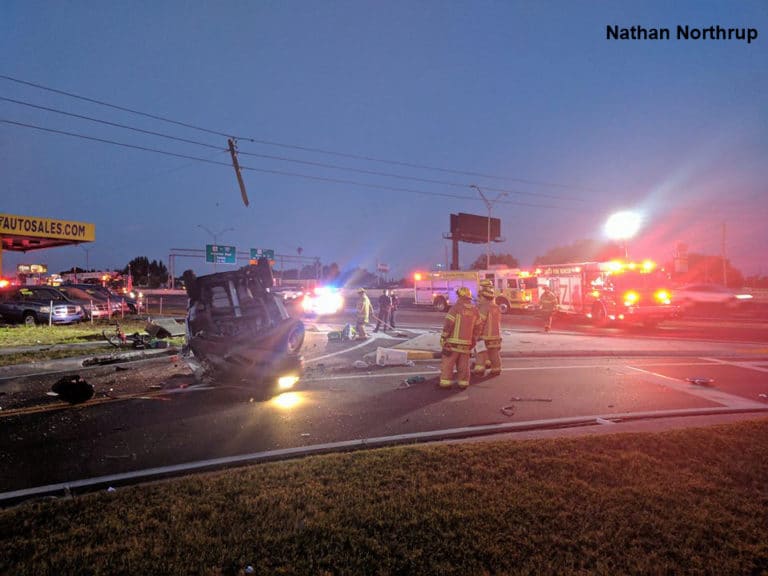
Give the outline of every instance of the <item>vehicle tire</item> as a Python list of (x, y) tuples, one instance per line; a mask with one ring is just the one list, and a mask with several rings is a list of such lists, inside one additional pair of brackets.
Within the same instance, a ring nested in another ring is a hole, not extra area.
[(289, 354), (298, 354), (304, 342), (305, 333), (303, 324), (299, 323), (290, 329), (285, 341), (285, 351)]
[(496, 299), (496, 303), (499, 307), (502, 314), (507, 314), (511, 312), (511, 307), (508, 300), (505, 298), (500, 297)]
[(442, 297), (437, 297), (434, 302), (434, 307), (436, 311), (441, 312), (447, 312), (449, 308), (448, 303), (446, 299)]
[(592, 308), (592, 320), (594, 325), (601, 327), (606, 326), (608, 321), (607, 314), (604, 305), (599, 303), (595, 303)]
[(37, 319), (35, 313), (30, 311), (23, 312), (22, 320), (24, 325), (29, 326), (35, 326), (37, 323)]

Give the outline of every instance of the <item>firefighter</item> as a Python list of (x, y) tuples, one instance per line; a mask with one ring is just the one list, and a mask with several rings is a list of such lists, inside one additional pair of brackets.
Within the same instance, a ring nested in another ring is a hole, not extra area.
[(392, 300), (388, 290), (384, 289), (380, 297), (378, 303), (378, 314), (376, 326), (373, 332), (378, 332), (383, 323), (383, 331), (386, 332), (389, 326), (389, 320), (392, 304)]
[(492, 281), (484, 280), (480, 282), (481, 289), (479, 293), (480, 298), (478, 306), (480, 318), (480, 329), (476, 352), (476, 360), (474, 368), (475, 375), (484, 376), (486, 369), (490, 370), (490, 376), (498, 376), (501, 372), (501, 360), (500, 356), (501, 342), (501, 310), (494, 300), (495, 296)]
[(358, 290), (359, 299), (356, 308), (356, 339), (361, 340), (367, 339), (368, 337), (365, 331), (365, 325), (369, 322), (371, 310), (371, 303), (364, 288), (360, 287)]
[(457, 302), (448, 312), (445, 319), (440, 341), (442, 350), (441, 371), (439, 386), (443, 388), (450, 388), (453, 383), (454, 366), (457, 373), (457, 383), (460, 388), (467, 388), (469, 384), (470, 370), (470, 353), (476, 342), (480, 326), (478, 309), (471, 303), (471, 291), (465, 287), (461, 287), (456, 290), (458, 298)]
[(549, 332), (551, 328), (552, 318), (558, 307), (559, 303), (557, 295), (556, 295), (547, 284), (543, 289), (543, 292), (540, 297), (540, 303), (542, 315), (544, 322), (544, 331)]

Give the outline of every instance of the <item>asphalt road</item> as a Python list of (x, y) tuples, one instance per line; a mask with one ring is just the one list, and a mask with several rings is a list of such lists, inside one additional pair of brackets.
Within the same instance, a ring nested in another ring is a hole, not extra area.
[[(344, 448), (536, 430), (563, 430), (577, 426), (621, 430), (624, 423), (695, 415), (736, 413), (759, 414), (768, 407), (768, 325), (724, 322), (672, 325), (659, 332), (594, 331), (590, 326), (557, 325), (551, 341), (601, 343), (593, 355), (575, 358), (557, 356), (505, 358), (502, 376), (473, 382), (468, 390), (440, 390), (436, 385), (438, 363), (434, 360), (417, 361), (411, 366), (354, 368), (354, 362), (369, 359), (378, 346), (389, 347), (405, 340), (381, 334), (364, 343), (328, 341), (328, 331), (340, 327), (344, 316), (309, 324), (305, 346), (306, 374), (295, 391), (259, 402), (250, 387), (240, 382), (222, 382), (210, 387), (196, 381), (178, 357), (165, 357), (120, 367), (106, 366), (78, 372), (96, 387), (95, 399), (73, 407), (45, 394), (61, 374), (4, 380), (0, 389), (0, 416), (4, 432), (0, 440), (0, 493), (62, 483), (73, 485), (101, 476), (101, 485), (133, 480), (113, 475), (137, 473), (156, 467), (158, 476), (188, 469), (232, 464), (256, 454), (257, 459), (291, 455), (304, 449), (312, 451)], [(442, 314), (404, 309), (398, 317), (403, 336), (414, 336), (441, 325)], [(503, 322), (509, 341), (540, 332), (534, 318), (507, 316)], [(617, 357), (605, 353), (615, 343), (657, 344), (658, 353)], [(676, 341), (688, 343), (685, 354), (674, 354)], [(702, 353), (691, 352), (690, 342), (701, 342)], [(697, 376), (713, 380), (707, 384), (687, 381)], [(750, 354), (739, 354), (748, 342)]]

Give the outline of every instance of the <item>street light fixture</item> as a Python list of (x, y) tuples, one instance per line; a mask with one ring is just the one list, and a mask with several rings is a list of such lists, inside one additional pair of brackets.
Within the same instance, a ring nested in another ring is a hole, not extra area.
[(490, 269), (490, 252), (491, 230), (491, 213), (492, 205), (503, 197), (509, 194), (506, 192), (500, 192), (493, 200), (489, 200), (478, 186), (473, 184), (469, 186), (478, 192), (485, 204), (488, 210), (487, 231), (486, 263), (486, 269)]
[(641, 222), (641, 216), (637, 213), (630, 211), (621, 211), (610, 216), (606, 222), (604, 229), (606, 236), (614, 240), (619, 241), (623, 248), (625, 260), (629, 258), (627, 240), (635, 236), (640, 228)]
[[(236, 229), (232, 227), (225, 228), (217, 233), (213, 232), (205, 226), (199, 224), (196, 226), (208, 232), (212, 236), (214, 241), (214, 245), (218, 245), (218, 237), (224, 233), (229, 231), (233, 231)], [(216, 267), (216, 262), (214, 257), (213, 268), (215, 273)]]

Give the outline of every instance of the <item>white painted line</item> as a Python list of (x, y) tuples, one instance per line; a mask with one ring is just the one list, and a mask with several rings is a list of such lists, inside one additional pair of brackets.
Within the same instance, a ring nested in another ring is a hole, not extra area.
[(656, 373), (629, 365), (625, 366), (630, 369), (644, 374), (651, 377), (659, 385), (669, 388), (719, 404), (729, 408), (740, 409), (766, 409), (766, 404), (753, 401), (743, 397), (726, 393), (715, 388), (705, 388), (696, 386), (686, 381)]
[(347, 353), (365, 346), (369, 344), (374, 340), (378, 339), (382, 339), (386, 337), (378, 333), (373, 333), (367, 339), (362, 341), (358, 344), (349, 348), (321, 356), (305, 360), (305, 364), (313, 363), (314, 362), (339, 355)]
[(760, 361), (728, 361), (720, 359), (712, 358), (706, 359), (722, 365), (727, 365), (763, 372), (768, 372), (768, 368), (764, 367), (766, 360)]

